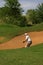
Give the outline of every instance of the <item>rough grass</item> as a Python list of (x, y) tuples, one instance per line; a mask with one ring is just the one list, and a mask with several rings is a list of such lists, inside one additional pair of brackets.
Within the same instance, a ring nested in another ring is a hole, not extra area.
[(43, 44), (39, 44), (41, 45), (37, 45), (29, 48), (15, 49), (16, 50), (12, 49), (14, 50), (0, 50), (0, 65), (43, 65)]
[(15, 25), (5, 24), (1, 24), (0, 27), (0, 36), (9, 36), (7, 37), (11, 36), (10, 37), (18, 35), (28, 31), (28, 32), (33, 31), (42, 31), (43, 29), (43, 24), (39, 24), (31, 26), (21, 27)]

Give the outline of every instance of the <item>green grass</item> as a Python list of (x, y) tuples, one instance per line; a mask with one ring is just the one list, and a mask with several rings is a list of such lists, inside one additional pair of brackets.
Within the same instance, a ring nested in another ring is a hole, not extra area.
[[(3, 36), (7, 38), (4, 40), (5, 41), (6, 41), (10, 39), (11, 39), (11, 38), (24, 33), (24, 32), (37, 31), (42, 31), (43, 29), (43, 23), (41, 24), (34, 25), (32, 26), (24, 27), (20, 27), (15, 25), (7, 24), (0, 24), (0, 36), (4, 37)], [(3, 41), (0, 41), (0, 43), (3, 42)]]
[(12, 49), (14, 50), (0, 50), (0, 65), (43, 65), (43, 44), (39, 44), (41, 45), (37, 45), (29, 48), (15, 49), (16, 50)]

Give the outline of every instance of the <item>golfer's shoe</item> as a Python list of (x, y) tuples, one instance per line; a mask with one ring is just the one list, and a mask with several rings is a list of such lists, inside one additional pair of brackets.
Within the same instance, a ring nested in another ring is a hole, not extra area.
[(27, 47), (26, 45), (25, 48)]

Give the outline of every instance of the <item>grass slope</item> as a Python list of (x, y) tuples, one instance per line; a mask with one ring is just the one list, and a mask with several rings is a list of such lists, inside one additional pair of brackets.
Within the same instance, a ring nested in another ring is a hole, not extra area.
[(0, 50), (0, 65), (43, 65), (43, 44), (39, 44), (41, 45), (37, 45), (29, 48), (15, 49), (17, 50), (12, 49), (14, 50)]
[(19, 34), (21, 34), (28, 31), (28, 32), (33, 31), (42, 31), (43, 29), (43, 24), (39, 24), (35, 25), (28, 27), (30, 26), (26, 27), (21, 27), (13, 25), (7, 24), (1, 24), (0, 27), (0, 36), (9, 36), (7, 37), (11, 36), (9, 37), (15, 36)]

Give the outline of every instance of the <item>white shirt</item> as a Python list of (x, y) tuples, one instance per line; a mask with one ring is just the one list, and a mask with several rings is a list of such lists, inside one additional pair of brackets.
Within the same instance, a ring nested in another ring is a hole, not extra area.
[(27, 42), (31, 41), (31, 39), (27, 34), (26, 37)]

